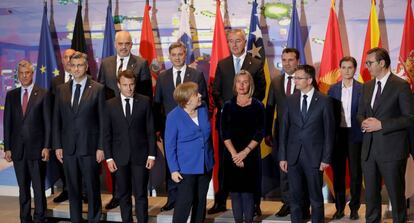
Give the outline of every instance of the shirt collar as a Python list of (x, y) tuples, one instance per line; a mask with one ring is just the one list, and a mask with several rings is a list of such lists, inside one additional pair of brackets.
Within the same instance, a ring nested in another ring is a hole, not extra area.
[(350, 87), (346, 87), (343, 81), (341, 83), (342, 88), (352, 88), (353, 86), (353, 80), (354, 82), (353, 78), (351, 81), (351, 86)]
[(123, 57), (119, 57), (121, 56), (117, 55), (117, 61), (120, 61), (121, 58), (123, 59), (123, 62), (128, 61), (129, 61), (130, 55), (132, 54), (128, 54), (128, 56)]
[(122, 102), (126, 101), (124, 100), (128, 98), (128, 99), (132, 99), (129, 101), (132, 101), (133, 97), (128, 97), (124, 96), (121, 92), (120, 95)]
[(376, 77), (375, 82), (376, 84), (378, 81), (381, 82), (381, 86), (384, 87), (388, 79), (391, 74), (391, 71), (387, 71), (389, 72), (380, 80), (379, 81)]
[(241, 60), (239, 61), (244, 61), (245, 58), (247, 54), (245, 50), (244, 52), (241, 56), (237, 57), (234, 55), (232, 55), (233, 59), (233, 61), (236, 61), (236, 58), (239, 58)]
[(86, 84), (86, 82), (88, 78), (85, 73), (85, 78), (79, 82), (75, 82), (77, 81), (74, 79), (73, 80), (73, 85), (76, 86), (76, 84), (80, 84), (81, 86), (85, 86)]
[(315, 90), (315, 89), (313, 86), (312, 89), (308, 92), (305, 94), (302, 92), (301, 93), (301, 98), (303, 98), (303, 95), (307, 95), (308, 96), (307, 99), (311, 99), (313, 97)]
[(22, 86), (21, 88), (23, 93), (26, 88), (28, 92), (31, 92), (34, 86), (34, 82), (32, 82), (29, 86), (25, 87)]
[(181, 71), (181, 74), (185, 73), (186, 69), (186, 64), (184, 64), (184, 66), (179, 69), (178, 69), (173, 66), (173, 71), (174, 75), (177, 71)]

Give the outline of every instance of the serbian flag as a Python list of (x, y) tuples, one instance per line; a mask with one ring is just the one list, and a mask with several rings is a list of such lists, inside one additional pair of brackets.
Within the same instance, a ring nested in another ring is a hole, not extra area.
[[(214, 81), (217, 65), (219, 61), (229, 56), (230, 54), (227, 43), (226, 35), (225, 31), (221, 12), (220, 7), (220, 0), (216, 0), (216, 15), (214, 32), (212, 48), (211, 56), (210, 60), (209, 79), (209, 96), (210, 108), (213, 108), (213, 115), (211, 120), (213, 145), (214, 149), (214, 157), (216, 161), (220, 160), (219, 159), (219, 153), (218, 149), (219, 141), (219, 136), (218, 132), (216, 128), (216, 120), (217, 108), (215, 108), (212, 96), (212, 86)], [(213, 179), (214, 191), (217, 192), (219, 188), (218, 180), (218, 176), (219, 162), (216, 162), (213, 169)]]
[(326, 93), (331, 85), (336, 83), (341, 77), (340, 76), (339, 63), (343, 56), (342, 44), (341, 41), (339, 25), (338, 20), (335, 9), (335, 0), (332, 0), (331, 3), (330, 12), (323, 50), (319, 74), (319, 87), (321, 92)]
[(151, 70), (152, 82), (154, 88), (155, 86), (156, 80), (158, 75), (157, 75), (160, 68), (157, 58), (155, 44), (154, 36), (153, 32), (150, 18), (149, 13), (151, 9), (149, 5), (149, 1), (147, 0), (144, 9), (144, 13), (141, 31), (140, 45), (139, 50), (140, 55), (145, 59), (146, 59), (149, 64), (150, 72)]
[(373, 48), (377, 47), (381, 47), (380, 31), (378, 19), (376, 11), (376, 4), (375, 0), (372, 0), (371, 4), (370, 17), (369, 15), (368, 25), (366, 33), (364, 47), (360, 68), (360, 74), (357, 80), (363, 83), (368, 81), (371, 80), (371, 76), (368, 70), (365, 65), (366, 59), (366, 55), (367, 51)]

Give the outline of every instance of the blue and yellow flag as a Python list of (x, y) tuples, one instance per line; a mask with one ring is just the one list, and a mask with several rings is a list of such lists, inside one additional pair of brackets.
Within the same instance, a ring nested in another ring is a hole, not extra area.
[(287, 43), (287, 47), (292, 48), (294, 48), (298, 50), (300, 54), (300, 63), (302, 64), (306, 64), (306, 59), (304, 51), (304, 43), (301, 28), (297, 11), (296, 6), (296, 0), (292, 0), (292, 12)]
[(112, 13), (112, 2), (113, 1), (109, 0), (107, 8), (107, 12), (106, 19), (103, 44), (102, 54), (102, 58), (103, 58), (115, 55), (115, 48), (114, 44), (115, 38), (115, 30)]

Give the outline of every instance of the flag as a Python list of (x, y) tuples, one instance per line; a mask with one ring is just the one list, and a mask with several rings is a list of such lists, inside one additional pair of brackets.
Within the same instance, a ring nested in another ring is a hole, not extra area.
[(337, 82), (340, 78), (339, 63), (343, 56), (342, 44), (341, 41), (339, 25), (335, 9), (335, 0), (332, 0), (331, 3), (330, 11), (324, 44), (319, 74), (319, 87), (321, 92), (326, 93), (331, 85)]
[(112, 14), (112, 2), (113, 1), (109, 0), (108, 3), (106, 19), (103, 44), (102, 54), (102, 58), (115, 55), (116, 53), (114, 44), (115, 38), (115, 29)]
[[(106, 57), (112, 56), (116, 54), (114, 43), (115, 39), (115, 31), (113, 19), (112, 14), (112, 1), (110, 0), (108, 2), (106, 20), (105, 27), (103, 44), (102, 53), (102, 59)], [(106, 186), (109, 192), (112, 192), (113, 188), (112, 187), (112, 179), (111, 174), (107, 166), (106, 160), (105, 162), (104, 160), (105, 172), (105, 180)]]
[[(158, 75), (157, 74), (160, 69), (160, 65), (158, 63), (156, 52), (154, 36), (153, 32), (150, 18), (149, 13), (151, 9), (151, 5), (150, 7), (149, 4), (148, 0), (147, 0), (144, 9), (144, 13), (141, 31), (140, 47), (139, 50), (141, 56), (148, 61), (151, 74), (153, 80), (156, 80)], [(154, 88), (156, 82), (152, 80), (152, 82)]]
[(192, 43), (192, 37), (190, 25), (190, 11), (191, 9), (189, 4), (184, 2), (182, 2), (181, 11), (180, 25), (179, 29), (178, 40), (183, 42), (185, 45), (187, 49), (186, 62), (187, 64), (191, 64), (195, 60)]
[(87, 46), (85, 38), (83, 25), (82, 12), (82, 5), (81, 0), (78, 1), (78, 6), (73, 33), (71, 45), (71, 49), (73, 49), (80, 52), (86, 53), (87, 51)]
[[(252, 2), (252, 9), (250, 23), (249, 33), (247, 45), (247, 52), (251, 54), (254, 57), (262, 61), (266, 83), (266, 94), (263, 103), (265, 104), (267, 100), (268, 91), (271, 81), (270, 73), (268, 63), (265, 52), (262, 33), (258, 16), (257, 9), (258, 5), (256, 0)], [(262, 190), (262, 194), (265, 194), (273, 189), (277, 186), (278, 178), (272, 176), (278, 175), (278, 170), (275, 166), (275, 162), (271, 156), (272, 148), (268, 146), (262, 140), (261, 145), (262, 171), (262, 184), (261, 182)]]
[[(56, 60), (56, 56), (54, 50), (53, 44), (49, 27), (47, 19), (47, 4), (45, 1), (44, 5), (42, 21), (40, 36), (39, 49), (38, 59), (36, 69), (36, 74), (35, 81), (36, 85), (46, 89), (50, 88), (53, 77), (59, 75), (59, 72)], [(46, 173), (46, 183), (45, 185), (47, 189), (51, 187), (59, 178), (59, 174), (57, 166), (56, 159), (48, 161)]]
[[(214, 81), (217, 65), (220, 60), (225, 58), (230, 55), (229, 49), (227, 43), (226, 35), (220, 8), (220, 0), (216, 0), (216, 12), (215, 25), (213, 37), (212, 50), (210, 59), (209, 80), (209, 99), (211, 106), (209, 107), (214, 109), (213, 115), (211, 121), (212, 131), (213, 129), (212, 135), (214, 151), (214, 157), (216, 161), (219, 160), (219, 153), (218, 149), (219, 141), (219, 137), (218, 132), (216, 126), (216, 120), (217, 108), (214, 107), (214, 103), (212, 97), (212, 85)], [(213, 183), (215, 192), (217, 192), (219, 188), (218, 180), (218, 176), (219, 162), (215, 162), (213, 170)]]
[(364, 47), (360, 68), (360, 73), (357, 79), (361, 82), (365, 82), (370, 80), (371, 76), (368, 70), (365, 65), (366, 59), (366, 55), (367, 51), (373, 48), (377, 47), (381, 47), (380, 31), (378, 19), (376, 11), (376, 5), (375, 0), (372, 0), (371, 3), (370, 15), (368, 20), (368, 24), (365, 38)]
[(292, 0), (292, 12), (287, 43), (287, 47), (290, 48), (294, 48), (298, 50), (300, 54), (300, 63), (302, 64), (306, 64), (306, 60), (304, 50), (304, 44), (303, 42), (300, 23), (296, 7), (296, 0)]

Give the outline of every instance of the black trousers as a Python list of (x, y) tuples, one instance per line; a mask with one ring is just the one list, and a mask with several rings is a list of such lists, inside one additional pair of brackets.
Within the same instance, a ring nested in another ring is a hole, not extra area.
[(350, 209), (356, 211), (360, 208), (360, 202), (362, 182), (361, 155), (361, 143), (353, 143), (351, 140), (351, 128), (340, 128), (338, 134), (339, 137), (333, 152), (333, 158), (332, 167), (334, 175), (333, 178), (334, 182), (335, 202), (336, 210), (341, 211), (345, 210), (346, 200), (346, 160), (348, 159), (349, 163), (350, 185), (350, 189), (351, 197), (349, 205)]
[(212, 171), (209, 172), (204, 174), (181, 174), (183, 178), (177, 185), (178, 187), (177, 195), (179, 199), (176, 200), (173, 217), (173, 223), (183, 223), (187, 222), (191, 209), (191, 223), (199, 223), (204, 222), (206, 209), (206, 197), (208, 189), (212, 174)]
[[(20, 160), (13, 160), (14, 168), (19, 188), (19, 194), (20, 216), (21, 222), (37, 222), (35, 223), (45, 222), (46, 201), (45, 192), (45, 170), (46, 164), (39, 159), (31, 160), (24, 158)], [(34, 193), (34, 200), (35, 206), (33, 220), (31, 214), (31, 198), (30, 185), (32, 185)]]
[(392, 207), (392, 215), (394, 223), (399, 223), (406, 222), (407, 213), (406, 210), (405, 187), (405, 175), (407, 159), (392, 161), (381, 161), (376, 158), (375, 151), (371, 147), (371, 153), (367, 160), (362, 161), (362, 168), (364, 176), (366, 201), (366, 223), (381, 222), (381, 196), (382, 178), (384, 181)]
[(118, 169), (115, 173), (117, 180), (118, 195), (120, 200), (121, 216), (123, 222), (133, 222), (132, 213), (132, 201), (131, 196), (133, 193), (135, 200), (135, 212), (138, 222), (143, 222), (144, 223), (148, 222), (148, 205), (147, 188), (149, 177), (149, 170), (143, 165), (135, 165), (130, 163), (130, 164), (123, 166), (117, 165)]
[(302, 147), (302, 151), (300, 152), (298, 160), (296, 164), (288, 166), (288, 174), (290, 197), (290, 202), (289, 202), (291, 213), (291, 221), (295, 223), (303, 223), (303, 214), (304, 200), (306, 200), (305, 193), (304, 191), (307, 189), (309, 193), (309, 199), (311, 204), (312, 216), (312, 223), (317, 223), (324, 222), (324, 203), (322, 191), (323, 183), (323, 172), (319, 170), (319, 167), (312, 167), (309, 162), (308, 157), (305, 157)]
[(86, 190), (88, 198), (88, 222), (100, 222), (101, 214), (101, 198), (100, 191), (99, 170), (99, 166), (96, 160), (96, 156), (86, 156), (70, 155), (64, 154), (63, 158), (63, 162), (67, 184), (70, 206), (70, 214), (71, 222), (75, 223), (82, 222), (82, 179), (86, 186)]

